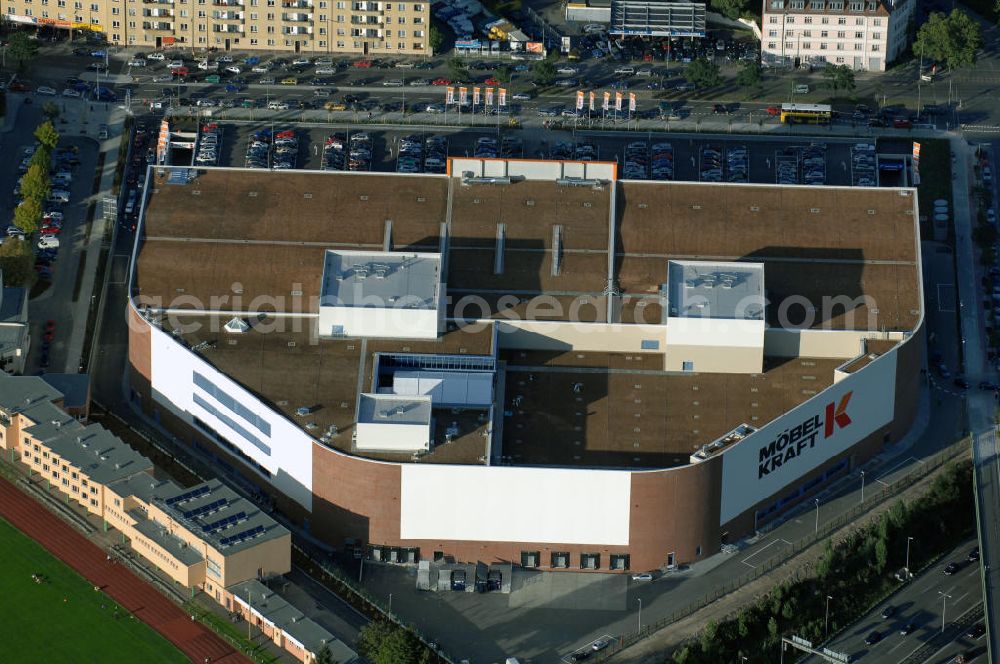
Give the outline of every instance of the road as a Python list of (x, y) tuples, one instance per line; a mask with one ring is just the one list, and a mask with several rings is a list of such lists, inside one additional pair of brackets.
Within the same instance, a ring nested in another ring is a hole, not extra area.
[[(976, 545), (973, 539), (959, 545), (929, 569), (913, 579), (902, 589), (870, 613), (847, 628), (825, 645), (832, 650), (850, 655), (854, 658), (887, 663), (905, 662), (942, 633), (942, 610), (946, 625), (960, 624), (962, 634), (968, 627), (961, 617), (981, 605), (982, 599), (978, 563), (966, 562), (967, 553)], [(967, 651), (976, 645), (961, 635), (954, 642), (949, 640), (947, 644), (932, 643), (932, 653), (940, 649), (943, 655), (916, 659), (915, 662), (939, 662), (941, 657)], [(946, 576), (943, 572), (944, 566), (951, 561), (961, 561), (961, 567), (954, 575)], [(871, 647), (864, 642), (876, 630), (883, 637)], [(830, 602), (830, 614), (836, 619), (837, 601), (836, 596)], [(904, 636), (899, 631), (907, 624), (914, 625), (914, 632)], [(895, 611), (888, 619), (882, 618), (881, 613), (887, 605)], [(815, 656), (802, 661), (818, 664), (821, 660)], [(974, 611), (968, 615), (980, 615)]]

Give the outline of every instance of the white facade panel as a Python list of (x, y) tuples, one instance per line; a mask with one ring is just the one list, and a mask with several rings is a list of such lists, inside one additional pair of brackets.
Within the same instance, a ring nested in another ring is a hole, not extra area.
[(666, 331), (667, 345), (736, 347), (760, 349), (763, 354), (765, 329), (764, 320), (746, 320), (703, 318), (672, 318), (668, 319)]
[(860, 371), (841, 381), (724, 451), (720, 524), (724, 524), (759, 502), (793, 485), (804, 475), (850, 447), (893, 419), (897, 352), (893, 349)]
[[(153, 399), (189, 423), (197, 418), (208, 425), (227, 441), (268, 471), (273, 485), (308, 510), (312, 509), (312, 439), (294, 423), (288, 420), (175, 340), (172, 336), (155, 327), (151, 327), (151, 366)], [(238, 412), (219, 399), (222, 394), (225, 401), (230, 399), (238, 405)], [(206, 381), (212, 385), (216, 394), (204, 388)], [(197, 386), (195, 376), (196, 371), (201, 377)]]
[(571, 469), (422, 465), (402, 465), (400, 512), (400, 535), (402, 539), (529, 542), (626, 546), (629, 542), (630, 497), (631, 477), (630, 472)]
[(407, 452), (425, 451), (429, 449), (430, 431), (428, 425), (385, 423), (360, 422), (356, 424), (356, 445), (359, 450), (372, 451)]
[(409, 338), (432, 339), (438, 336), (438, 311), (434, 309), (429, 310), (400, 308), (354, 307), (323, 306), (319, 308), (319, 336), (335, 336), (389, 338)]

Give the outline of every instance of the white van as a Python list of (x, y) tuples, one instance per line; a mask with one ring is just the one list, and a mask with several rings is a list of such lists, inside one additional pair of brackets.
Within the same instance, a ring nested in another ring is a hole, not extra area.
[(797, 94), (809, 94), (810, 90), (809, 86), (805, 84), (799, 84), (795, 86), (794, 91)]
[(50, 191), (48, 198), (48, 202), (57, 203), (69, 203), (70, 199), (70, 195), (68, 191), (56, 189)]
[(614, 74), (621, 76), (629, 76), (634, 75), (635, 71), (634, 67), (628, 66), (623, 66), (615, 69)]

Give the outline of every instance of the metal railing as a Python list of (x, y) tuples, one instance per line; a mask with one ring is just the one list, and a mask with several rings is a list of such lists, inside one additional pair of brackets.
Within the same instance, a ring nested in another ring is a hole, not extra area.
[[(689, 616), (751, 582), (770, 573), (816, 543), (829, 537), (838, 530), (856, 521), (862, 516), (961, 455), (969, 453), (971, 439), (966, 437), (950, 445), (933, 456), (916, 465), (907, 473), (889, 485), (885, 485), (874, 497), (842, 513), (820, 525), (818, 530), (795, 541), (748, 572), (727, 582), (686, 605), (659, 619), (641, 627), (641, 630), (621, 635), (605, 650), (594, 661), (606, 661), (616, 654), (674, 623)], [(739, 611), (738, 607), (717, 621), (722, 622), (735, 618)], [(790, 578), (794, 582), (799, 581), (810, 572), (797, 572)]]

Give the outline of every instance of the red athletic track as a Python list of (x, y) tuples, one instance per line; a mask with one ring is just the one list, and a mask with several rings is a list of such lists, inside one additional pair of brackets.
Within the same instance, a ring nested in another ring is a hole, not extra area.
[(0, 478), (0, 515), (106, 593), (126, 609), (153, 628), (176, 646), (194, 662), (201, 664), (206, 661), (229, 664), (251, 664), (249, 660), (208, 628), (195, 621), (178, 606), (121, 564), (109, 564), (105, 552), (67, 524), (4, 479)]

